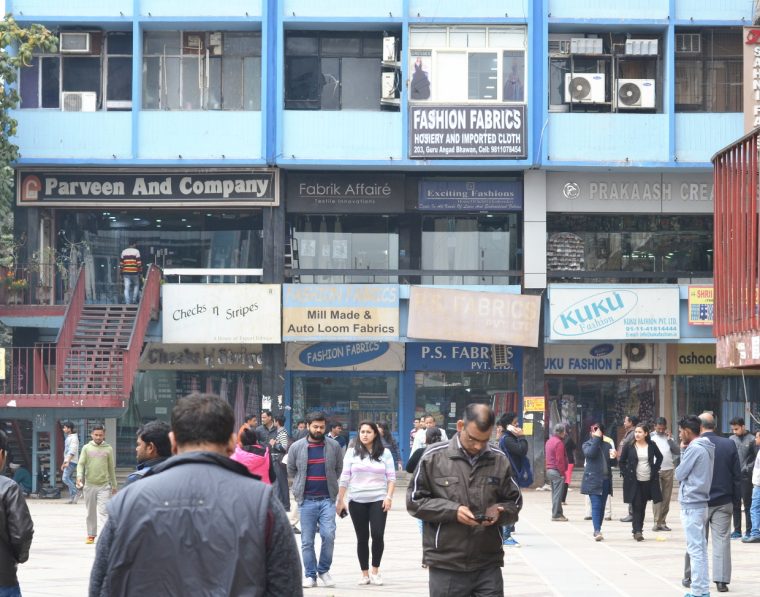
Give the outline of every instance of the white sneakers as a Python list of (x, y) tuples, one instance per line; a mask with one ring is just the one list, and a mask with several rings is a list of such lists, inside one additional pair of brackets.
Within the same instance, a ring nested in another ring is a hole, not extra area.
[(322, 574), (318, 574), (318, 577), (324, 587), (334, 587), (335, 583), (328, 571)]
[(366, 576), (362, 575), (357, 583), (357, 585), (368, 585), (370, 584), (370, 580), (369, 576)]
[(374, 574), (370, 573), (370, 580), (371, 584), (379, 586), (384, 584), (380, 573), (378, 571), (378, 574)]
[[(318, 574), (319, 583), (314, 579), (310, 577), (305, 577), (302, 583), (302, 588), (313, 588), (319, 585), (326, 587), (335, 587), (335, 582), (327, 571), (326, 573)], [(376, 574), (369, 573), (369, 576), (361, 576), (357, 584), (361, 586), (370, 584), (379, 586), (383, 585), (383, 580), (380, 573)]]
[(312, 588), (316, 586), (317, 586), (316, 580), (313, 578), (309, 577), (305, 577), (302, 583), (302, 587), (305, 588)]

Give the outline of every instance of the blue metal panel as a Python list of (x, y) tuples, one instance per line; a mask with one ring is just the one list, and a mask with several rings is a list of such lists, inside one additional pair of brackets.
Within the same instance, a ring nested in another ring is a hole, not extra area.
[(287, 158), (292, 156), (298, 159), (388, 160), (391, 156), (395, 161), (401, 158), (401, 112), (359, 111), (298, 111), (288, 110), (283, 113), (283, 124), (282, 153)]
[(280, 2), (282, 9), (282, 16), (287, 17), (336, 17), (359, 18), (375, 17), (377, 18), (398, 17), (402, 16), (402, 0), (375, 0), (371, 1), (341, 0), (284, 0)]
[(19, 124), (16, 140), (23, 158), (92, 158), (113, 159), (113, 155), (123, 159), (131, 156), (131, 112), (100, 112), (88, 113), (45, 110), (20, 110), (13, 113)]
[(579, 113), (549, 113), (549, 124), (546, 136), (548, 140), (548, 161), (616, 161), (623, 165), (628, 161), (668, 161), (668, 114), (617, 114)]
[(528, 65), (528, 78), (531, 101), (528, 106), (529, 127), (528, 138), (530, 154), (535, 165), (542, 163), (546, 155), (546, 145), (544, 141), (544, 137), (548, 123), (548, 96), (547, 91), (549, 75), (545, 58), (548, 45), (548, 23), (545, 17), (546, 11), (546, 0), (536, 0), (533, 4), (532, 22), (528, 29), (529, 40)]
[(531, 2), (524, 0), (477, 0), (463, 3), (457, 0), (409, 0), (409, 17), (437, 18), (504, 18), (502, 17), (529, 19)]
[(669, 15), (669, 0), (620, 0), (613, 2), (606, 0), (548, 0), (548, 14), (553, 18), (571, 18), (586, 19), (590, 17), (594, 19), (667, 19)]
[(696, 21), (713, 20), (737, 20), (746, 19), (748, 25), (751, 23), (753, 14), (752, 2), (744, 0), (711, 0), (709, 3), (704, 0), (675, 0), (676, 7), (675, 14), (675, 18), (681, 20), (692, 20)]
[(175, 16), (180, 15), (184, 16), (235, 17), (260, 17), (262, 13), (261, 0), (228, 0), (213, 2), (206, 0), (141, 0), (140, 14), (145, 16), (149, 13), (153, 16)]
[(133, 12), (133, 0), (109, 0), (105, 2), (101, 0), (69, 0), (52, 2), (48, 0), (7, 0), (6, 5), (6, 12), (12, 12), (16, 15), (20, 15), (24, 17), (36, 16), (45, 17), (52, 16), (57, 17), (74, 16), (72, 17), (107, 16), (115, 17), (124, 16), (131, 16)]
[(709, 162), (713, 154), (742, 136), (744, 123), (742, 113), (676, 113), (675, 118), (676, 156), (678, 161), (695, 162)]
[(279, 22), (277, 14), (277, 0), (266, 0), (265, 7), (266, 11), (262, 33), (262, 72), (265, 83), (262, 93), (262, 100), (261, 107), (265, 133), (260, 139), (261, 153), (265, 158), (268, 164), (273, 165), (276, 161), (277, 133), (277, 120), (274, 116), (274, 112), (279, 108), (277, 85), (277, 57)]
[(262, 134), (262, 113), (257, 111), (142, 111), (139, 116), (139, 135), (138, 154), (140, 158), (157, 159), (174, 159), (181, 155), (183, 159), (261, 159), (261, 145), (258, 141)]

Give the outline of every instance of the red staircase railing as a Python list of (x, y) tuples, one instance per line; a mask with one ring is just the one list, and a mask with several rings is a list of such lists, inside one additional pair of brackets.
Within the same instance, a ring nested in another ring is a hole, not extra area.
[(157, 319), (160, 307), (160, 295), (162, 272), (158, 266), (151, 264), (148, 269), (142, 291), (141, 298), (133, 329), (127, 349), (124, 353), (124, 363), (123, 368), (124, 380), (123, 394), (126, 401), (129, 397), (137, 370), (149, 319)]
[[(85, 272), (84, 267), (80, 267), (64, 316), (64, 320), (57, 337), (56, 344), (57, 349), (64, 351), (70, 350), (73, 342), (79, 320), (84, 306), (86, 295)], [(61, 361), (61, 366), (56, 371), (56, 387), (62, 383), (64, 374), (63, 361)]]

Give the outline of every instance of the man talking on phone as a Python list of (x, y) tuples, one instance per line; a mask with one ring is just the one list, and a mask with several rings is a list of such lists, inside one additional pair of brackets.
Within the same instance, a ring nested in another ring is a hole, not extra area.
[(502, 597), (504, 593), (502, 571), (504, 556), (499, 527), (516, 523), (522, 503), (520, 490), (512, 476), (508, 459), (500, 450), (489, 445), (496, 417), (487, 405), (471, 404), (465, 408), (462, 420), (457, 421), (457, 432), (448, 443), (434, 445), (422, 455), (407, 493), (407, 511), (423, 521), (423, 562), (429, 569), (429, 593), (431, 597), (457, 596)]

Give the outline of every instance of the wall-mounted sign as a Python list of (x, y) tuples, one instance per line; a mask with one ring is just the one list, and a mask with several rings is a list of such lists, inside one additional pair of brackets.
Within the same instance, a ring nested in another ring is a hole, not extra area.
[(622, 345), (605, 343), (596, 345), (576, 345), (544, 344), (544, 374), (604, 375), (617, 374), (624, 374), (622, 355)]
[(712, 285), (701, 285), (697, 286), (688, 286), (688, 325), (713, 325), (714, 317), (714, 289)]
[(520, 211), (523, 207), (523, 186), (521, 181), (473, 180), (423, 180), (419, 182), (418, 208), (422, 210), (455, 211)]
[(378, 285), (352, 284), (348, 285), (309, 284), (283, 284), (283, 313), (282, 336), (285, 341), (302, 340), (362, 340), (366, 339), (393, 340), (399, 338), (399, 286), (394, 284)]
[(544, 412), (545, 408), (545, 396), (539, 396), (531, 397), (525, 396), (523, 403), (523, 412)]
[(130, 169), (78, 169), (72, 170), (22, 169), (17, 171), (17, 205), (22, 206), (49, 206), (148, 207), (223, 207), (275, 206), (279, 204), (278, 169)]
[(412, 105), (409, 112), (409, 158), (415, 159), (523, 159), (527, 157), (525, 106), (482, 106), (464, 105), (444, 106)]
[(679, 286), (640, 287), (628, 286), (615, 288), (554, 286), (549, 289), (550, 309), (550, 337), (554, 340), (581, 340), (596, 339), (619, 340), (659, 340), (679, 338)]
[(744, 129), (745, 135), (760, 126), (760, 27), (744, 27), (743, 32), (744, 37), (743, 54), (743, 95)]
[(165, 284), (162, 288), (162, 306), (163, 342), (169, 344), (199, 343), (220, 344), (280, 344), (280, 286), (261, 284)]
[(541, 306), (541, 297), (537, 296), (470, 291), (418, 286), (411, 286), (407, 337), (432, 340), (466, 341), (536, 347), (538, 343), (538, 331)]
[(139, 370), (170, 370), (203, 371), (211, 370), (240, 371), (261, 370), (262, 364), (261, 345), (230, 345), (216, 346), (209, 344), (188, 344), (182, 345), (174, 344), (148, 343), (144, 349), (139, 362)]
[(452, 343), (439, 343), (427, 342), (423, 343), (409, 342), (406, 345), (406, 369), (413, 371), (512, 371), (521, 369), (522, 349), (511, 346), (505, 346), (506, 353), (505, 366), (495, 367), (492, 353), (492, 345), (466, 342)]
[(292, 173), (287, 176), (287, 210), (292, 213), (402, 213), (404, 209), (404, 176), (397, 174), (359, 173), (336, 173), (332, 174), (310, 173)]
[(711, 173), (638, 173), (616, 174), (572, 172), (547, 173), (547, 212), (633, 213), (713, 213), (713, 181)]
[(366, 341), (364, 342), (346, 342), (286, 343), (286, 369), (293, 370), (370, 371), (404, 371), (404, 344), (388, 342)]

